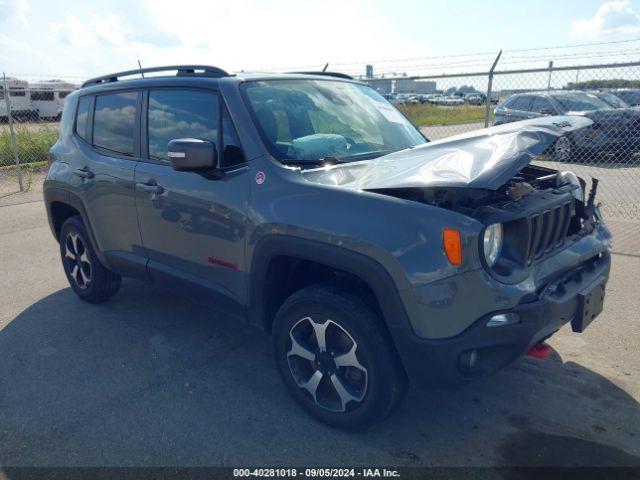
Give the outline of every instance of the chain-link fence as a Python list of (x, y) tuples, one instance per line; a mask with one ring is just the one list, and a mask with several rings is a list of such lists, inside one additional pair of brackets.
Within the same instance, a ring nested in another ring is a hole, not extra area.
[[(377, 79), (367, 80), (400, 108), (422, 131), (432, 141), (484, 127), (549, 115), (578, 115), (590, 118), (593, 124), (559, 140), (535, 161), (550, 168), (572, 171), (589, 182), (593, 178), (599, 179), (598, 196), (602, 211), (614, 231), (615, 240), (614, 247), (619, 253), (640, 254), (640, 61), (614, 64), (563, 67), (554, 67), (552, 63), (546, 68), (511, 70), (497, 70), (493, 72), (453, 74), (433, 76), (406, 76), (385, 78), (386, 84)], [(429, 85), (430, 93), (406, 93), (407, 88), (425, 92), (421, 85)], [(380, 86), (391, 87), (390, 91), (384, 92)]]
[(56, 140), (65, 97), (77, 87), (70, 83), (59, 81), (32, 83), (17, 78), (3, 77), (0, 80), (0, 194), (10, 193), (15, 186), (20, 190), (28, 188), (28, 181), (23, 174), (46, 166), (49, 150)]
[[(557, 141), (549, 151), (537, 160), (547, 166), (561, 170), (570, 170), (589, 181), (591, 177), (599, 179), (598, 199), (605, 216), (618, 234), (617, 249), (625, 253), (640, 254), (640, 62), (556, 67), (550, 62), (548, 67), (513, 70), (501, 69), (498, 63), (482, 72), (450, 73), (442, 75), (398, 75), (362, 78), (400, 108), (431, 141), (497, 124), (548, 115), (579, 115), (588, 117), (593, 121), (592, 125)], [(16, 180), (18, 165), (29, 168), (45, 165), (50, 147), (55, 141), (64, 99), (77, 86), (61, 81), (31, 83), (15, 78), (6, 78), (0, 85), (0, 169), (11, 171)]]

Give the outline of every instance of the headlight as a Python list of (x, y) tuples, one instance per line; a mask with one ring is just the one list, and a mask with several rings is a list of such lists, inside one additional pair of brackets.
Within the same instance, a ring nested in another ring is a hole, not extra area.
[(483, 239), (483, 247), (485, 260), (489, 267), (494, 265), (498, 258), (502, 247), (503, 237), (503, 230), (501, 224), (497, 223), (498, 224), (493, 224), (485, 228)]

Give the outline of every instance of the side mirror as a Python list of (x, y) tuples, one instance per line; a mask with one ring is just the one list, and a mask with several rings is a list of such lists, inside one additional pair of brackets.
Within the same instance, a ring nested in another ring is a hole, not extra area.
[(543, 115), (554, 115), (555, 113), (552, 109), (546, 108), (544, 108), (539, 112)]
[(213, 169), (217, 168), (217, 152), (215, 144), (210, 141), (191, 138), (185, 138), (171, 140), (168, 145), (168, 157), (174, 170), (181, 171), (198, 170)]

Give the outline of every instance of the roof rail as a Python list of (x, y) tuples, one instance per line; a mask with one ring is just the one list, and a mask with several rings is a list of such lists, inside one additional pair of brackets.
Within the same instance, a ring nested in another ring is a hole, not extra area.
[(146, 73), (169, 71), (177, 71), (176, 76), (200, 76), (220, 78), (221, 77), (230, 76), (227, 72), (217, 67), (202, 65), (176, 65), (174, 66), (152, 67), (119, 72), (89, 79), (80, 86), (83, 88), (92, 85), (96, 85), (118, 81), (120, 77), (136, 75), (142, 75)]
[(293, 74), (312, 75), (325, 76), (354, 80), (354, 78), (347, 74), (339, 72), (323, 71), (304, 71), (302, 72), (287, 72)]

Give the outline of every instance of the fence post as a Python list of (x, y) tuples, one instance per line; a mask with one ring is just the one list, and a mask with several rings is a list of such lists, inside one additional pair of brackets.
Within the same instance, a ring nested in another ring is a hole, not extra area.
[(548, 70), (549, 68), (548, 82), (547, 91), (550, 91), (551, 89), (551, 81), (553, 69), (553, 61), (549, 61), (549, 65)]
[(24, 190), (22, 176), (19, 161), (14, 129), (13, 126), (13, 121), (10, 102), (9, 97), (9, 90), (7, 86), (6, 77), (5, 73), (3, 71), (3, 78), (4, 92), (9, 128), (11, 145), (13, 152), (14, 160), (16, 165), (18, 176), (19, 187), (21, 192)]
[(495, 67), (496, 67), (502, 53), (502, 50), (500, 50), (488, 74), (488, 82), (486, 99), (485, 120), (484, 126), (486, 129), (489, 125), (490, 113), (491, 100), (492, 90), (492, 84)]

